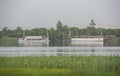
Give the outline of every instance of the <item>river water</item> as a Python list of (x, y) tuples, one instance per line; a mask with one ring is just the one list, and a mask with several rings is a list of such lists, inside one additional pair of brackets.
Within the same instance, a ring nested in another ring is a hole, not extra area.
[(74, 43), (66, 42), (62, 43), (58, 42), (52, 43), (28, 43), (18, 44), (16, 41), (12, 42), (7, 41), (7, 43), (0, 43), (0, 56), (39, 56), (43, 55), (48, 56), (120, 56), (120, 39), (114, 40), (116, 39), (108, 39), (110, 40), (106, 40), (103, 42), (88, 42)]

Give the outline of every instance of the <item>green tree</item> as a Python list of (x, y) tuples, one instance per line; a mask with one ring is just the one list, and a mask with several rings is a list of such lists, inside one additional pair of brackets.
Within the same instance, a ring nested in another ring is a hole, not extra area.
[(62, 30), (63, 26), (64, 25), (60, 22), (62, 21), (58, 21), (56, 25), (57, 26), (57, 30)]
[(90, 25), (90, 27), (94, 28), (95, 24), (96, 25), (94, 21), (95, 20), (91, 20)]
[(59, 20), (56, 25), (57, 27), (57, 31), (56, 29), (57, 35), (56, 34), (57, 41), (58, 39), (61, 43), (63, 39), (63, 25)]
[(56, 37), (57, 34), (55, 29), (53, 28), (52, 27), (49, 31), (49, 38), (51, 42), (55, 42), (57, 38)]
[(69, 36), (70, 28), (67, 26), (69, 25), (65, 25), (64, 27), (63, 25), (63, 40), (67, 40), (71, 37)]
[(4, 36), (8, 36), (8, 27), (4, 27), (2, 30), (3, 37)]
[(18, 37), (22, 37), (23, 33), (23, 31), (21, 27), (17, 27), (15, 31), (15, 36)]
[(9, 27), (4, 27), (2, 30), (2, 31), (7, 32), (8, 28)]
[(21, 32), (22, 30), (22, 28), (21, 27), (17, 27), (16, 31)]
[(77, 27), (72, 27), (71, 30), (71, 36), (74, 37), (78, 37), (79, 35), (79, 28)]

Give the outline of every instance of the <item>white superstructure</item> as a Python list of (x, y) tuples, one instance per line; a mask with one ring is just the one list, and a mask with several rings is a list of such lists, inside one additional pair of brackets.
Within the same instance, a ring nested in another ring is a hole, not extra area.
[(88, 38), (90, 37), (86, 38), (82, 37), (84, 38), (71, 38), (71, 42), (103, 42), (103, 37), (96, 37)]
[(49, 42), (49, 39), (45, 37), (39, 36), (25, 36), (25, 38), (19, 38), (19, 43), (24, 43), (22, 42), (26, 43), (33, 42), (31, 43), (36, 42)]

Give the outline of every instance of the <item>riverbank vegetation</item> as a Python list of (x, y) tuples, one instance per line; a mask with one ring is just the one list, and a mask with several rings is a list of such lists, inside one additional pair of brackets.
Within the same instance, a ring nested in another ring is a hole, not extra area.
[(3, 37), (1, 38), (0, 39), (0, 46), (17, 46), (18, 44), (18, 38), (16, 37)]
[[(86, 28), (70, 27), (68, 26), (70, 25), (63, 25), (62, 22), (58, 21), (56, 25), (56, 28), (49, 28), (51, 29), (43, 28), (36, 28), (23, 30), (21, 27), (17, 27), (15, 30), (11, 30), (6, 27), (3, 28), (0, 32), (0, 37), (19, 37), (17, 38), (21, 37), (28, 36), (39, 36), (39, 35), (43, 36), (47, 36), (47, 32), (49, 33), (49, 37), (50, 41), (54, 42), (57, 41), (68, 40), (70, 37), (70, 33), (71, 35), (71, 37), (75, 37), (77, 36), (77, 37), (85, 35), (89, 36), (90, 35), (97, 35), (97, 36), (102, 34), (104, 36), (112, 36), (110, 35), (119, 36), (120, 38), (120, 29), (110, 29), (100, 28), (96, 28), (95, 25), (94, 20), (92, 20), (90, 26), (86, 27)], [(23, 34), (24, 32), (24, 35)]]
[(120, 74), (120, 57), (115, 57), (117, 56), (112, 57), (96, 56), (48, 56), (40, 56), (36, 57), (32, 56), (24, 57), (0, 57), (0, 76), (119, 76)]

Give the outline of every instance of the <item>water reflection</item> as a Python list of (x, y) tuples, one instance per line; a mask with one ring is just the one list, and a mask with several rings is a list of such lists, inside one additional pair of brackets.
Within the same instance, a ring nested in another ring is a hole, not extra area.
[(39, 46), (38, 47), (40, 46), (44, 47), (45, 46), (49, 46), (49, 42), (45, 42), (43, 43), (44, 42), (40, 43), (35, 42), (37, 43), (31, 42), (27, 42), (23, 43), (19, 43), (19, 46), (32, 46), (30, 47), (37, 46), (35, 47)]
[(72, 46), (81, 47), (85, 46), (89, 47), (92, 46), (90, 47), (96, 46), (94, 47), (108, 46), (120, 46), (120, 38), (118, 37), (114, 37), (116, 38), (112, 38), (105, 40), (103, 41), (105, 42), (79, 42), (81, 43), (74, 42), (76, 43), (72, 42), (72, 44), (70, 41), (62, 42), (58, 41), (47, 43), (18, 43), (18, 41), (16, 40), (11, 39), (13, 40), (7, 40), (0, 38), (0, 46), (7, 47), (11, 47), (18, 46), (16, 47), (27, 46), (35, 46), (39, 47), (46, 46), (53, 46), (51, 47), (58, 46)]
[(112, 40), (113, 39), (109, 40), (105, 40), (103, 44), (103, 42), (90, 42), (70, 43), (69, 41), (67, 42), (58, 42), (42, 43), (24, 43), (18, 44), (17, 41), (3, 41), (5, 40), (0, 41), (0, 56), (39, 56), (43, 55), (50, 56), (65, 56), (63, 55), (72, 56), (120, 56), (120, 39)]
[(71, 46), (89, 46), (87, 47), (93, 46), (95, 46), (98, 47), (96, 46), (101, 47), (103, 46), (103, 42), (73, 42), (72, 41)]
[(0, 56), (39, 56), (43, 55), (50, 56), (65, 56), (63, 55), (72, 56), (120, 56), (120, 47), (28, 47), (30, 48), (26, 47), (0, 47)]

